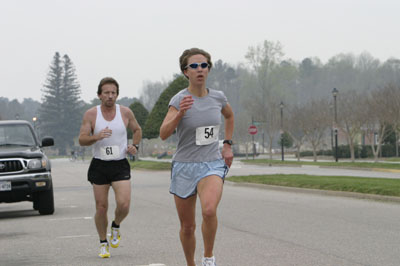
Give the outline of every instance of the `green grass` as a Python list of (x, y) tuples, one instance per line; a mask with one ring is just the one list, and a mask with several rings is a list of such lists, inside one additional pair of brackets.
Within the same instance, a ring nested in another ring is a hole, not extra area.
[(135, 169), (150, 170), (170, 170), (171, 168), (171, 164), (170, 162), (166, 162), (148, 161), (140, 160), (138, 161), (129, 161), (131, 168)]
[(227, 177), (227, 181), (265, 184), (271, 185), (293, 187), (337, 191), (344, 191), (391, 196), (400, 197), (400, 179), (371, 178), (361, 177), (337, 176), (322, 176), (300, 175), (261, 175), (239, 176)]
[(300, 161), (282, 161), (278, 160), (260, 159), (256, 159), (254, 160), (242, 160), (242, 162), (250, 164), (283, 165), (315, 165), (319, 166), (338, 167), (345, 168), (343, 167), (366, 168), (370, 169), (372, 168), (395, 169), (400, 169), (400, 164), (380, 162), (351, 162), (322, 162)]
[[(400, 197), (400, 179), (373, 178), (342, 176), (322, 176), (300, 175), (251, 175), (249, 176), (235, 176), (227, 177), (227, 181), (238, 182), (266, 184), (280, 186), (306, 188), (323, 190), (355, 192), (361, 193)], [(140, 161), (129, 161), (130, 164), (133, 169), (156, 170), (171, 170), (171, 163), (167, 162), (149, 161)], [(300, 162), (300, 164), (320, 165), (330, 166), (330, 164), (342, 167), (349, 164), (344, 162), (339, 165), (335, 163), (328, 163), (320, 162), (316, 163), (312, 162)], [(269, 163), (269, 160), (255, 160), (259, 163)], [(285, 161), (286, 164), (299, 164), (298, 162), (289, 162)], [(281, 164), (281, 161), (271, 161), (275, 164), (275, 162)], [(360, 163), (363, 165), (372, 163)], [(253, 160), (247, 160), (253, 163)], [(354, 167), (352, 163), (350, 164)]]

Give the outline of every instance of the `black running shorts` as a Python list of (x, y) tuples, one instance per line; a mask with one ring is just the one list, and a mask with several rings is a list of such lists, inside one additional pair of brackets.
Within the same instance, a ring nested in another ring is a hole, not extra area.
[(130, 171), (131, 173), (130, 165), (127, 159), (124, 159), (116, 161), (106, 161), (94, 158), (93, 158), (90, 164), (88, 171), (88, 181), (93, 184), (100, 185), (111, 184), (112, 182), (124, 180), (130, 180), (131, 176)]

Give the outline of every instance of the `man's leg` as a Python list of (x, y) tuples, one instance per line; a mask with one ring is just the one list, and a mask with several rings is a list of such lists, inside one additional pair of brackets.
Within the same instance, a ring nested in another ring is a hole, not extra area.
[(102, 240), (106, 240), (107, 229), (108, 221), (107, 215), (108, 205), (108, 194), (110, 186), (111, 185), (99, 185), (93, 184), (93, 190), (95, 199), (96, 207), (95, 221), (96, 227), (101, 241)]
[(180, 222), (180, 238), (181, 242), (184, 252), (187, 263), (188, 266), (195, 266), (194, 257), (196, 244), (195, 231), (196, 227), (195, 218), (196, 196), (192, 196), (186, 199), (179, 198), (178, 196), (174, 196), (176, 208), (177, 210)]
[(118, 226), (122, 222), (124, 218), (128, 215), (130, 207), (131, 195), (131, 184), (130, 180), (122, 180), (120, 181), (112, 182), (112, 186), (114, 190), (116, 203), (115, 216), (114, 221)]
[(110, 241), (111, 247), (116, 248), (120, 245), (120, 234), (119, 227), (124, 218), (128, 215), (130, 206), (131, 194), (131, 185), (130, 180), (124, 180), (122, 181), (118, 181), (112, 182), (112, 186), (114, 190), (115, 197), (116, 203), (115, 216), (111, 226), (111, 234)]
[(223, 188), (223, 180), (218, 176), (213, 175), (202, 179), (199, 183), (197, 187), (201, 205), (202, 209), (202, 215), (203, 219), (202, 226), (202, 232), (204, 244), (204, 257), (212, 257), (213, 253), (214, 243), (218, 224), (217, 215), (217, 208), (219, 203), (221, 199)]

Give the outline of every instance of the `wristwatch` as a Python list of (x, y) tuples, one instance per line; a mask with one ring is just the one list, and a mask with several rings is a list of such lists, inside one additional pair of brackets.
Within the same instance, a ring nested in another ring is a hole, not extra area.
[(225, 140), (224, 139), (223, 144), (227, 143), (225, 144), (233, 145), (233, 141), (231, 140)]
[(139, 150), (139, 145), (137, 144), (131, 144), (137, 149), (135, 150)]

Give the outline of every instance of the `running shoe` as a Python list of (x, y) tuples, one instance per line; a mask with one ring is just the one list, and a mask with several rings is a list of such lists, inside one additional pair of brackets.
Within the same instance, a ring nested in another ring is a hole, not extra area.
[(101, 243), (99, 257), (104, 258), (109, 258), (110, 256), (109, 247), (108, 243)]
[(119, 228), (117, 228), (111, 227), (111, 233), (110, 240), (110, 244), (112, 248), (117, 248), (119, 246), (120, 242), (120, 235)]
[(203, 257), (202, 260), (202, 266), (216, 266), (216, 261), (214, 255), (213, 257), (207, 258), (208, 257)]

